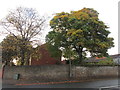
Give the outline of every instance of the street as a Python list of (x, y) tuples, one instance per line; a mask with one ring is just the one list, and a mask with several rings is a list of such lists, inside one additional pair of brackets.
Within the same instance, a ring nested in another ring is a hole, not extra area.
[(117, 79), (108, 79), (110, 80), (107, 79), (105, 80), (99, 80), (93, 81), (79, 82), (64, 83), (59, 83), (53, 84), (55, 83), (51, 84), (52, 83), (48, 84), (49, 83), (45, 84), (46, 83), (42, 84), (38, 83), (34, 84), (36, 83), (26, 84), (20, 84), (22, 85), (18, 84), (19, 85), (15, 84), (17, 85), (3, 85), (2, 89), (3, 88), (99, 88), (99, 90), (109, 90), (107, 89), (102, 89), (105, 88), (115, 88), (113, 89), (108, 89), (111, 90), (119, 90), (118, 87), (119, 83), (118, 82), (120, 79), (119, 80)]

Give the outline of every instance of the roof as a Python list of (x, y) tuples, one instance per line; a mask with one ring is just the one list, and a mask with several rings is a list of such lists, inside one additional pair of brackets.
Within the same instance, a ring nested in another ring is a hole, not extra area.
[(91, 58), (87, 58), (89, 59), (84, 61), (87, 62), (98, 62), (105, 59), (106, 58), (101, 58), (97, 59), (96, 57), (89, 57)]
[[(87, 58), (89, 59), (84, 61), (87, 62), (98, 62), (106, 59), (108, 57), (100, 57), (102, 58), (94, 57), (89, 57), (91, 58)], [(114, 59), (117, 58), (120, 58), (120, 54), (117, 54), (113, 55), (108, 56)]]
[(120, 58), (120, 54), (116, 54), (114, 55), (110, 55), (110, 57), (115, 58)]

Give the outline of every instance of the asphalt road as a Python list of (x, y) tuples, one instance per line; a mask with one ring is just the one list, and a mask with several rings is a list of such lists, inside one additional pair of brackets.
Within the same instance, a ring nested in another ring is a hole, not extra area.
[[(99, 88), (99, 90), (116, 90), (120, 90), (120, 88), (118, 89), (118, 87), (120, 79), (112, 79), (108, 80), (109, 79), (105, 80), (100, 80), (94, 81), (80, 82), (75, 82), (77, 83), (73, 82), (69, 83), (64, 83), (50, 84), (39, 84), (41, 83), (31, 84), (33, 83), (26, 85), (28, 84), (24, 85), (3, 85), (2, 89), (3, 88)], [(112, 89), (107, 89), (108, 88), (114, 88)], [(106, 89), (102, 89), (105, 88), (106, 88)]]

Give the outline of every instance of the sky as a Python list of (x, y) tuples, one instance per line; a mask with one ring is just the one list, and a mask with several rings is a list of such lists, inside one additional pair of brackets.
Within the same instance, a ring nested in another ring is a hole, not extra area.
[[(96, 10), (99, 14), (99, 19), (103, 21), (106, 25), (110, 27), (108, 30), (112, 33), (108, 36), (114, 38), (114, 43), (115, 47), (108, 50), (108, 51), (110, 55), (117, 54), (118, 54), (118, 4), (119, 0), (1, 0), (0, 3), (0, 19), (3, 19), (7, 15), (9, 11), (16, 9), (18, 7), (23, 7), (32, 8), (36, 9), (41, 16), (44, 15), (49, 17), (52, 18), (55, 13), (59, 13), (63, 11), (65, 12), (76, 11), (81, 9), (85, 7), (88, 8), (92, 8)], [(45, 30), (42, 37), (41, 42), (44, 42), (45, 37), (50, 30), (50, 29), (49, 25)], [(0, 34), (0, 43), (5, 37), (5, 35), (4, 34)], [(2, 32), (4, 30), (1, 26), (0, 28), (0, 32)], [(49, 21), (48, 22), (49, 24)]]

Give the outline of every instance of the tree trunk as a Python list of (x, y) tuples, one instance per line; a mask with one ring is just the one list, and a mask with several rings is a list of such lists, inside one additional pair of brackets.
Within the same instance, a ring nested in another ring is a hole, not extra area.
[(81, 64), (83, 59), (82, 52), (83, 52), (83, 48), (81, 47), (80, 46), (78, 50), (76, 50), (78, 54), (79, 58), (79, 64)]
[(28, 51), (26, 58), (25, 65), (29, 65), (30, 55), (30, 53)]
[(25, 57), (25, 53), (23, 49), (21, 47), (21, 65), (24, 65)]
[(25, 65), (29, 65), (29, 59), (26, 59), (26, 61)]
[(27, 50), (27, 47), (21, 47), (21, 65), (29, 65), (30, 53), (31, 52)]
[(82, 56), (82, 52), (78, 52), (79, 58), (79, 63), (80, 65), (83, 59)]

